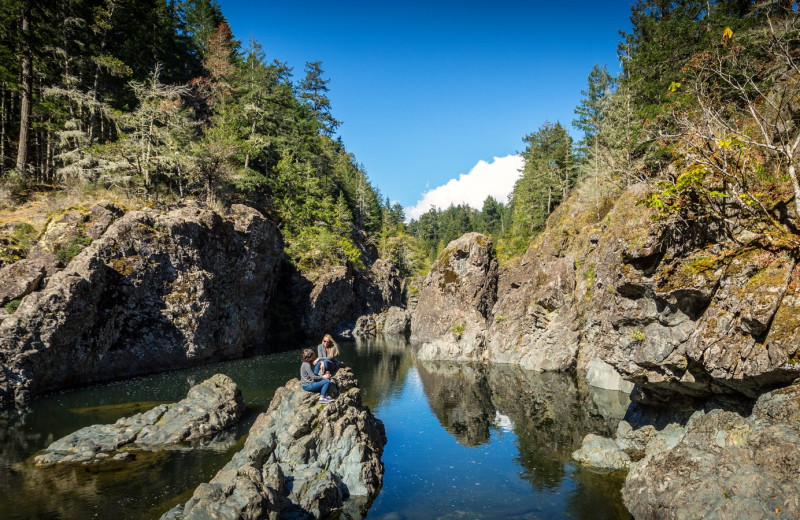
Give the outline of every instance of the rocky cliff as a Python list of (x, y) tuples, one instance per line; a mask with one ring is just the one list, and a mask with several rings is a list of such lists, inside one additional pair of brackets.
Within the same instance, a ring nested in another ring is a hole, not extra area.
[[(797, 359), (800, 341), (800, 269), (791, 253), (759, 247), (759, 236), (734, 223), (697, 222), (686, 228), (678, 223), (653, 220), (651, 212), (639, 203), (647, 188), (641, 185), (629, 187), (616, 201), (586, 205), (574, 196), (552, 214), (546, 228), (518, 262), (497, 271), (491, 249), (484, 249), (485, 239), (469, 234), (450, 244), (433, 266), (420, 291), (419, 304), (412, 317), (412, 334), (427, 343), (420, 356), (431, 359), (487, 359), (494, 362), (513, 363), (532, 370), (565, 370), (575, 367), (584, 374), (598, 358), (637, 386), (636, 399), (653, 404), (681, 399), (689, 405), (722, 393), (752, 398), (769, 389), (789, 383), (800, 375)], [(496, 285), (496, 302), (485, 296)]]
[[(800, 268), (792, 248), (774, 242), (754, 224), (737, 215), (689, 222), (657, 219), (641, 202), (647, 194), (646, 185), (631, 186), (617, 198), (587, 204), (575, 195), (551, 214), (544, 232), (536, 238), (522, 258), (495, 273), (491, 250), (470, 271), (486, 276), (462, 275), (450, 266), (448, 249), (470, 250), (480, 245), (476, 236), (461, 239), (472, 243), (451, 244), (425, 279), (426, 301), (442, 302), (476, 318), (456, 328), (427, 327), (432, 333), (420, 350), (420, 359), (485, 360), (541, 371), (576, 369), (594, 385), (629, 391), (636, 402), (612, 439), (590, 434), (573, 457), (582, 463), (612, 469), (632, 468), (624, 488), (625, 504), (637, 518), (796, 517), (797, 386), (788, 386), (800, 376)], [(475, 287), (497, 285), (497, 301), (483, 313), (471, 312), (466, 304)], [(412, 325), (431, 310), (418, 306), (412, 317)], [(461, 306), (446, 298), (450, 295), (461, 295)]]
[(166, 212), (150, 209), (129, 212), (112, 223), (64, 267), (40, 282), (45, 286), (24, 296), (17, 310), (0, 322), (0, 401), (6, 403), (51, 390), (242, 356), (246, 349), (262, 343), (268, 325), (267, 314), (282, 253), (281, 239), (275, 226), (255, 210), (235, 204), (225, 216), (201, 206), (191, 204)]

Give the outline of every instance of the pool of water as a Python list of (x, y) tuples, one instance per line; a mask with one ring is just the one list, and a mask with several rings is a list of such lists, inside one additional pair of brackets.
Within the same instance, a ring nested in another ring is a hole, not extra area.
[[(570, 375), (533, 373), (505, 365), (480, 366), (415, 360), (413, 347), (400, 340), (341, 343), (342, 359), (352, 368), (362, 387), (364, 401), (385, 424), (388, 441), (383, 457), (385, 466), (384, 485), (369, 512), (369, 518), (386, 519), (445, 518), (582, 518), (603, 519), (630, 518), (621, 502), (622, 475), (596, 473), (573, 465), (569, 456), (587, 432), (609, 435), (628, 405), (626, 395), (594, 389)], [(40, 398), (23, 410), (0, 412), (0, 517), (10, 519), (53, 518), (63, 519), (114, 518), (118, 520), (157, 518), (174, 505), (186, 501), (198, 484), (209, 480), (241, 446), (256, 416), (265, 410), (275, 390), (299, 372), (299, 352), (289, 352), (139, 378)], [(109, 423), (160, 403), (181, 400), (191, 386), (219, 371), (230, 376), (240, 385), (247, 408), (243, 422), (226, 439), (204, 449), (168, 451), (114, 465), (35, 468), (30, 462), (32, 456), (58, 438), (90, 424)]]

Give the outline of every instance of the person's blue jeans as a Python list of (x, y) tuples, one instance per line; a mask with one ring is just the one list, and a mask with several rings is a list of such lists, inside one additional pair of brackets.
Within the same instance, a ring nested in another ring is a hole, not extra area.
[(330, 373), (333, 367), (333, 362), (329, 360), (321, 360), (315, 365), (314, 369), (314, 373), (315, 375), (319, 375), (320, 367), (324, 364), (327, 371)]
[(303, 390), (310, 392), (320, 392), (321, 396), (326, 396), (330, 383), (330, 379), (322, 379), (324, 380), (317, 381), (309, 385), (302, 386)]

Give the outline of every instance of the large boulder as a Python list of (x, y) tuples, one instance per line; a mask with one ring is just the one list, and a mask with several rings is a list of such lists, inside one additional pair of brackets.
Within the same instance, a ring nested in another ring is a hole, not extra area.
[(659, 519), (700, 518), (718, 519), (727, 518), (765, 518), (794, 519), (800, 516), (800, 384), (761, 395), (749, 416), (716, 408), (707, 413), (699, 412), (692, 418), (680, 440), (667, 449), (654, 450), (632, 469), (627, 478), (623, 491), (624, 502), (635, 517)]
[(800, 271), (794, 258), (784, 253), (765, 250), (751, 244), (743, 246), (727, 238), (711, 223), (696, 223), (692, 236), (678, 242), (673, 236), (677, 231), (667, 223), (657, 223), (630, 230), (618, 239), (617, 253), (605, 257), (605, 268), (597, 275), (604, 288), (601, 297), (586, 310), (593, 317), (584, 330), (585, 337), (599, 355), (626, 379), (635, 383), (639, 389), (637, 400), (651, 404), (672, 403), (679, 397), (689, 404), (722, 394), (753, 398), (774, 387), (788, 384), (800, 375), (797, 356), (800, 343)]
[(355, 297), (353, 273), (346, 267), (338, 266), (327, 270), (316, 279), (305, 306), (305, 311), (302, 316), (301, 325), (303, 330), (313, 338), (319, 337), (336, 329), (340, 322), (347, 319), (354, 314)]
[(432, 266), (429, 273), (419, 288), (418, 302), (411, 318), (411, 337), (419, 341), (431, 341), (441, 336), (454, 328), (459, 329), (466, 326), (466, 320), (485, 322), (495, 302), (497, 283), (497, 262), (490, 239), (482, 234), (469, 233), (449, 243)]
[(120, 419), (113, 424), (94, 425), (83, 428), (54, 442), (33, 460), (37, 466), (61, 463), (96, 463), (105, 461), (112, 457), (116, 460), (126, 460), (127, 450), (136, 449), (156, 450), (176, 447), (212, 437), (226, 430), (239, 420), (245, 407), (239, 388), (233, 380), (222, 374), (216, 374), (207, 380), (190, 388), (186, 398), (174, 404), (160, 405), (146, 412)]
[(267, 313), (281, 256), (282, 243), (276, 226), (254, 209), (235, 204), (226, 216), (194, 203), (164, 213), (153, 209), (133, 211), (115, 221), (108, 229), (75, 257), (66, 268), (51, 276), (45, 289), (25, 296), (16, 312), (0, 322), (0, 402), (23, 401), (35, 394), (88, 383), (239, 357), (250, 347), (262, 345), (267, 323)]
[(329, 405), (318, 405), (318, 394), (303, 391), (297, 378), (277, 390), (267, 411), (259, 416), (251, 429), (244, 447), (208, 484), (200, 484), (189, 501), (168, 511), (162, 518), (172, 520), (205, 518), (234, 519), (323, 518), (340, 511), (347, 518), (362, 517), (382, 485), (383, 467), (381, 457), (386, 440), (383, 424), (362, 405), (361, 393), (349, 368), (341, 368), (334, 377), (335, 390), (329, 394), (336, 397)]

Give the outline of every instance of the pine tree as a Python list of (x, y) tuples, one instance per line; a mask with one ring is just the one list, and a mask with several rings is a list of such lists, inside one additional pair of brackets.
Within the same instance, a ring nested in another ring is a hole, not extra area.
[(321, 67), (321, 61), (315, 61), (313, 62), (307, 62), (305, 69), (306, 75), (300, 84), (300, 97), (303, 101), (317, 123), (320, 130), (324, 135), (331, 137), (340, 124), (331, 114), (330, 100), (327, 96), (329, 80), (322, 78), (324, 72)]

